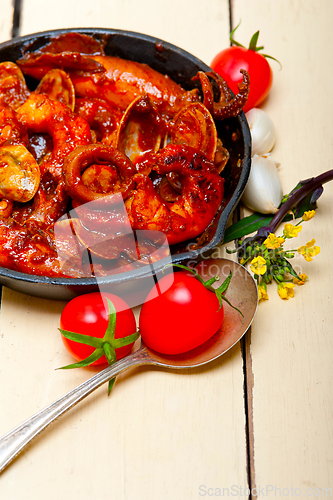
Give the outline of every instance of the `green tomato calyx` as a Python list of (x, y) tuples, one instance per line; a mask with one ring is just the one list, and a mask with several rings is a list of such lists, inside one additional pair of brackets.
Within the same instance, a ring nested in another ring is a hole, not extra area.
[(227, 302), (232, 308), (236, 310), (244, 317), (243, 313), (239, 309), (233, 305), (231, 303), (225, 296), (225, 294), (229, 286), (232, 277), (232, 273), (230, 270), (229, 274), (220, 286), (216, 288), (212, 286), (215, 282), (220, 280), (219, 276), (215, 276), (205, 281), (194, 268), (190, 268), (186, 266), (179, 264), (170, 264), (172, 265), (190, 272), (205, 288), (215, 294), (218, 299), (219, 303), (219, 307), (218, 311), (221, 309), (223, 300)]
[[(108, 308), (108, 324), (104, 334), (103, 338), (99, 338), (68, 331), (60, 328), (58, 329), (64, 337), (75, 342), (95, 347), (94, 352), (89, 356), (81, 361), (61, 367), (60, 369), (68, 369), (85, 367), (90, 365), (96, 361), (104, 355), (106, 358), (109, 365), (113, 364), (116, 360), (116, 349), (135, 342), (140, 336), (139, 332), (117, 339), (115, 339), (116, 315), (116, 311), (114, 305), (110, 299), (106, 297)], [(109, 381), (108, 395), (110, 393), (115, 381), (115, 377)]]
[[(257, 46), (260, 31), (258, 29), (258, 31), (254, 33), (251, 39), (248, 47), (247, 50), (250, 50), (254, 52), (259, 52), (264, 49), (264, 46)], [(229, 37), (231, 45), (233, 45), (247, 49), (246, 48), (246, 47), (238, 42), (233, 38), (233, 36), (235, 32), (242, 22), (240, 21), (236, 27), (232, 30)], [(282, 66), (280, 62), (275, 58), (269, 55), (261, 53), (260, 55), (261, 55), (265, 58), (271, 59), (275, 61), (280, 65), (281, 70)]]

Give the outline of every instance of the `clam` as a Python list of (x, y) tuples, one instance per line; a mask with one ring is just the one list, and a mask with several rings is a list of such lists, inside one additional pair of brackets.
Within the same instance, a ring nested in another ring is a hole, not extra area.
[(202, 153), (206, 155), (208, 159), (213, 161), (214, 159), (217, 146), (217, 132), (214, 120), (208, 110), (202, 103), (195, 102), (189, 104), (180, 110), (173, 120), (173, 124), (167, 141), (175, 144), (184, 145), (199, 149)]
[(9, 144), (0, 147), (0, 197), (15, 201), (26, 202), (32, 199), (36, 193), (40, 183), (40, 170), (38, 165), (32, 154), (28, 151), (24, 145), (20, 144)]
[(70, 78), (66, 72), (60, 69), (53, 69), (48, 71), (42, 79), (36, 89), (36, 93), (48, 95), (47, 96), (52, 100), (58, 101), (66, 105), (73, 111), (75, 107), (75, 91), (74, 86)]
[(30, 92), (28, 88), (24, 77), (22, 72), (18, 66), (14, 63), (10, 61), (5, 62), (0, 62), (0, 88), (1, 100), (10, 107), (15, 110), (19, 108), (29, 96)]
[(159, 151), (165, 132), (165, 124), (156, 110), (150, 98), (146, 95), (142, 95), (133, 100), (126, 110), (120, 122), (117, 133), (115, 147), (127, 156), (134, 163), (140, 161), (145, 154)]

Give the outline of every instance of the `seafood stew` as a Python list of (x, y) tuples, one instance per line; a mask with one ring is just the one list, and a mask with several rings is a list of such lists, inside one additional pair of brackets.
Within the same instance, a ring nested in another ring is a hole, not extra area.
[[(145, 275), (145, 265), (137, 266), (137, 259), (133, 259), (128, 227), (117, 241), (118, 247), (112, 256), (105, 245), (98, 245), (94, 267), (82, 258), (82, 252), (72, 252), (67, 261), (67, 270), (59, 264), (56, 251), (53, 255), (55, 226), (61, 243), (68, 250), (68, 232), (75, 233), (76, 247), (87, 249), (91, 233), (86, 221), (106, 214), (117, 227), (130, 224), (132, 229), (145, 234), (139, 254), (151, 255), (155, 252), (163, 267), (164, 253), (157, 250), (165, 245), (157, 233), (162, 232), (170, 246), (172, 262), (181, 262), (208, 253), (222, 240), (226, 221), (244, 189), (249, 171), (250, 141), (246, 120), (241, 112), (242, 101), (248, 87), (245, 74), (243, 87), (235, 98), (226, 94), (223, 85), (205, 65), (182, 50), (143, 35), (107, 30), (61, 30), (22, 38), (0, 45), (1, 65), (16, 65), (3, 70), (14, 72), (19, 90), (14, 93), (17, 101), (3, 107), (7, 113), (14, 109), (14, 116), (5, 116), (16, 136), (9, 146), (15, 151), (8, 152), (21, 163), (26, 153), (29, 176), (23, 184), (30, 186), (22, 193), (7, 184), (1, 193), (4, 199), (15, 206), (10, 216), (3, 215), (7, 248), (11, 248), (11, 227), (19, 225), (21, 241), (18, 247), (25, 247), (23, 259), (17, 254), (13, 264), (5, 262), (6, 252), (2, 252), (2, 282), (13, 287), (12, 279), (27, 282), (58, 285), (74, 294), (90, 290), (96, 276), (119, 282)], [(123, 66), (121, 74), (127, 73), (125, 81), (115, 77), (115, 62)], [(118, 262), (114, 268), (101, 264), (106, 257)], [(115, 218), (115, 207), (121, 197), (124, 203)], [(216, 87), (223, 98), (215, 99)], [(84, 221), (76, 216), (78, 211), (86, 217)], [(109, 229), (108, 240), (116, 234)], [(155, 236), (149, 241), (148, 232)], [(138, 89), (138, 81), (145, 87)], [(84, 48), (78, 46), (84, 39)]]

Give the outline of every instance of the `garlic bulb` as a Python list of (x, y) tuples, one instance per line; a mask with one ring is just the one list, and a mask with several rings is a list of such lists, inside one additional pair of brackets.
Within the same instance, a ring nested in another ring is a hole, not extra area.
[(274, 125), (271, 119), (266, 112), (261, 109), (257, 108), (253, 108), (246, 113), (246, 117), (248, 121), (249, 126), (252, 140), (252, 157), (256, 154), (264, 154), (269, 153), (272, 149), (275, 143), (276, 139), (276, 133)]
[(251, 165), (251, 169), (248, 181), (242, 197), (242, 201), (249, 209), (265, 214), (277, 212), (283, 196), (282, 188), (280, 182), (277, 169), (278, 163), (271, 158), (269, 154), (267, 155), (256, 155), (252, 158)]

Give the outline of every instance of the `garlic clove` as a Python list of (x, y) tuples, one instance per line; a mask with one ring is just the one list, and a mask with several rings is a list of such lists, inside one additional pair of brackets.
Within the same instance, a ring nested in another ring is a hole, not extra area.
[(242, 202), (249, 208), (254, 211), (265, 214), (276, 213), (282, 200), (283, 194), (277, 168), (278, 163), (269, 156), (271, 155), (255, 155), (251, 161), (251, 168), (249, 178), (242, 197)]
[(252, 156), (256, 155), (265, 154), (270, 152), (274, 146), (276, 139), (276, 133), (274, 125), (271, 119), (266, 112), (261, 109), (257, 108), (253, 108), (246, 113), (246, 117), (249, 125), (252, 141)]

